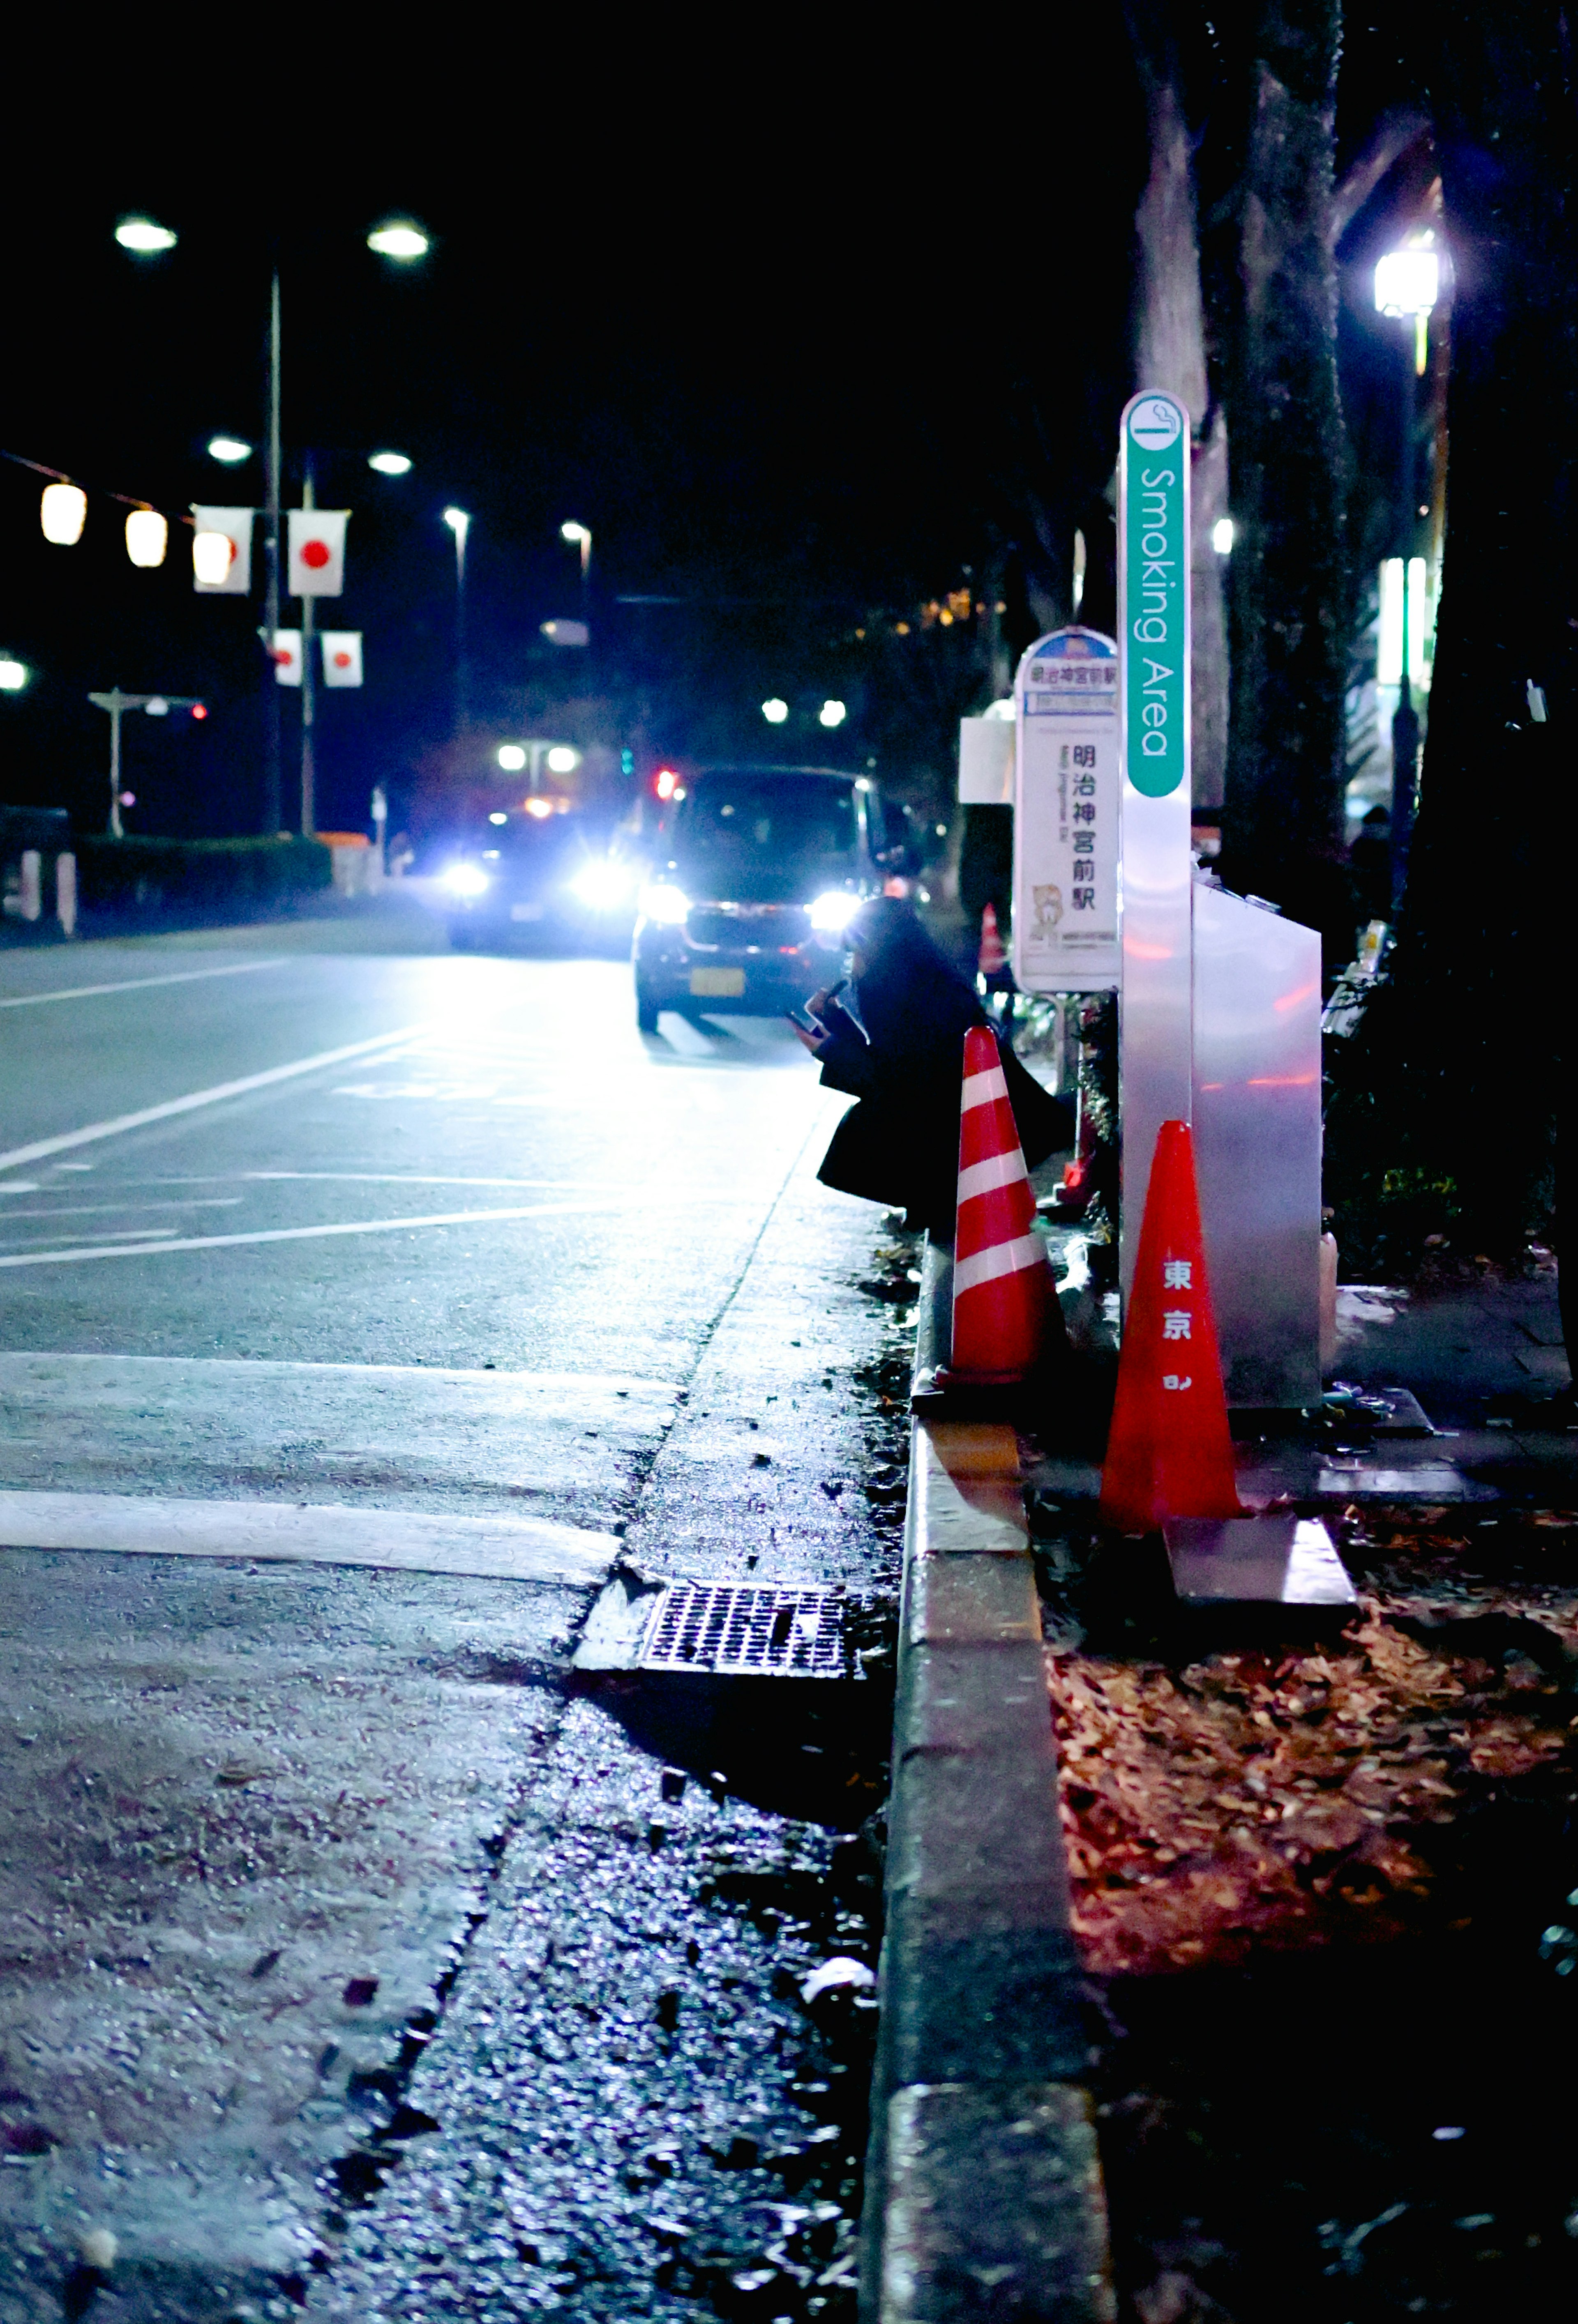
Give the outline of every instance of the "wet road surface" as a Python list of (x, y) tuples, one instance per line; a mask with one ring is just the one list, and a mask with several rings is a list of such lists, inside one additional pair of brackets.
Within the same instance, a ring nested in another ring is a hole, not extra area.
[(0, 2318), (214, 2319), (256, 2314), (708, 2316), (782, 2290), (781, 2313), (843, 2313), (854, 2135), (838, 2127), (854, 1987), (820, 2029), (798, 1983), (826, 1950), (867, 1942), (875, 1859), (855, 1833), (879, 1803), (883, 1719), (568, 1682), (569, 1641), (614, 1557), (703, 1579), (891, 1584), (893, 1526), (862, 1489), (891, 1310), (863, 1296), (879, 1218), (817, 1187), (814, 1171), (835, 1113), (787, 1028), (751, 1019), (635, 1032), (627, 967), (376, 952), (332, 926), (1, 955), (0, 1045)]

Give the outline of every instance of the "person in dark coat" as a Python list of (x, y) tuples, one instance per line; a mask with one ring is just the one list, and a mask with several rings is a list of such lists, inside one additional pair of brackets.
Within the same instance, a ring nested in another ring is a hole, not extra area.
[[(822, 1065), (822, 1084), (859, 1099), (839, 1123), (817, 1175), (824, 1185), (907, 1211), (906, 1225), (951, 1245), (955, 1235), (964, 1033), (991, 1022), (973, 987), (946, 959), (904, 900), (883, 897), (865, 902), (850, 928), (854, 1010), (843, 1008), (837, 991), (816, 993), (807, 1007), (827, 1029), (821, 1038), (801, 1032), (801, 1040)], [(1074, 1140), (1072, 1108), (1046, 1091), (1001, 1041), (1000, 1056), (1027, 1166), (1031, 1168)]]

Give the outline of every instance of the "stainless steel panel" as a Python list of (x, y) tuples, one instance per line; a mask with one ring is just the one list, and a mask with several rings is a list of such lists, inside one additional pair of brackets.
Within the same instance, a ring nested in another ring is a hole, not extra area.
[(1229, 1406), (1274, 1407), (1307, 1406), (1319, 1398), (1319, 1251), (1321, 1191), (1321, 953), (1317, 933), (1198, 881), (1194, 887), (1194, 1139), (1207, 1259)]
[(1120, 1066), (1121, 1145), (1121, 1283), (1126, 1299), (1130, 1290), (1158, 1133), (1164, 1120), (1191, 1119), (1191, 905), (1190, 799), (1186, 786), (1165, 798), (1145, 797), (1125, 779), (1121, 794)]

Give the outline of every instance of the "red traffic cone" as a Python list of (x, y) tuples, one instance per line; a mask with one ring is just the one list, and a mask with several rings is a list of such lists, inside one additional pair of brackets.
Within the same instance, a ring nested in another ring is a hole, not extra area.
[(1008, 965), (1008, 956), (1001, 936), (994, 906), (989, 901), (983, 908), (978, 960), (978, 973), (984, 977), (999, 976)]
[(1128, 1533), (1157, 1531), (1166, 1519), (1241, 1517), (1218, 1347), (1207, 1279), (1189, 1126), (1175, 1120), (1163, 1124), (1158, 1135), (1132, 1287), (1123, 1330), (1115, 1401), (1103, 1477), (1100, 1515), (1106, 1525)]
[(950, 1361), (938, 1381), (952, 1386), (1009, 1384), (1023, 1378), (1041, 1355), (1051, 1284), (1044, 1245), (1033, 1231), (1035, 1207), (995, 1037), (988, 1027), (970, 1028), (964, 1036), (957, 1213), (953, 1284), (953, 1337)]

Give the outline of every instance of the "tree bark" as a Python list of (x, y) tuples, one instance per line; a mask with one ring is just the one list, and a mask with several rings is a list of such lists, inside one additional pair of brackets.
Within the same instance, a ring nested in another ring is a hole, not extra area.
[(1222, 564), (1212, 545), (1215, 523), (1227, 513), (1227, 445), (1223, 416), (1210, 396), (1206, 361), (1191, 139), (1170, 43), (1148, 50), (1136, 36), (1137, 59), (1147, 96), (1150, 143), (1150, 174), (1136, 214), (1135, 388), (1158, 387), (1177, 396), (1190, 414), (1192, 429), (1192, 796), (1196, 807), (1221, 807), (1224, 795), (1229, 694), (1226, 615)]
[(1226, 781), (1224, 872), (1231, 883), (1268, 896), (1326, 934), (1329, 949), (1352, 944), (1343, 837), (1346, 442), (1336, 372), (1336, 279), (1331, 238), (1335, 78), (1340, 41), (1340, 0), (1261, 0), (1252, 31), (1235, 307), (1229, 331), (1228, 420), (1232, 447), (1231, 597), (1232, 714)]
[(1547, 1201), (1553, 1117), (1561, 1109), (1578, 1129), (1578, 1112), (1564, 1096), (1578, 1062), (1572, 1021), (1572, 796), (1578, 601), (1570, 543), (1578, 499), (1578, 253), (1575, 249), (1574, 154), (1578, 145), (1564, 8), (1554, 0), (1503, 0), (1494, 12), (1458, 0), (1440, 15), (1434, 97), (1447, 238), (1457, 281), (1452, 312), (1448, 521), (1419, 813), (1391, 986), (1368, 1023), (1334, 1120), (1346, 1167), (1359, 1130), (1436, 1187), (1456, 1246), (1495, 1255), (1517, 1250)]

